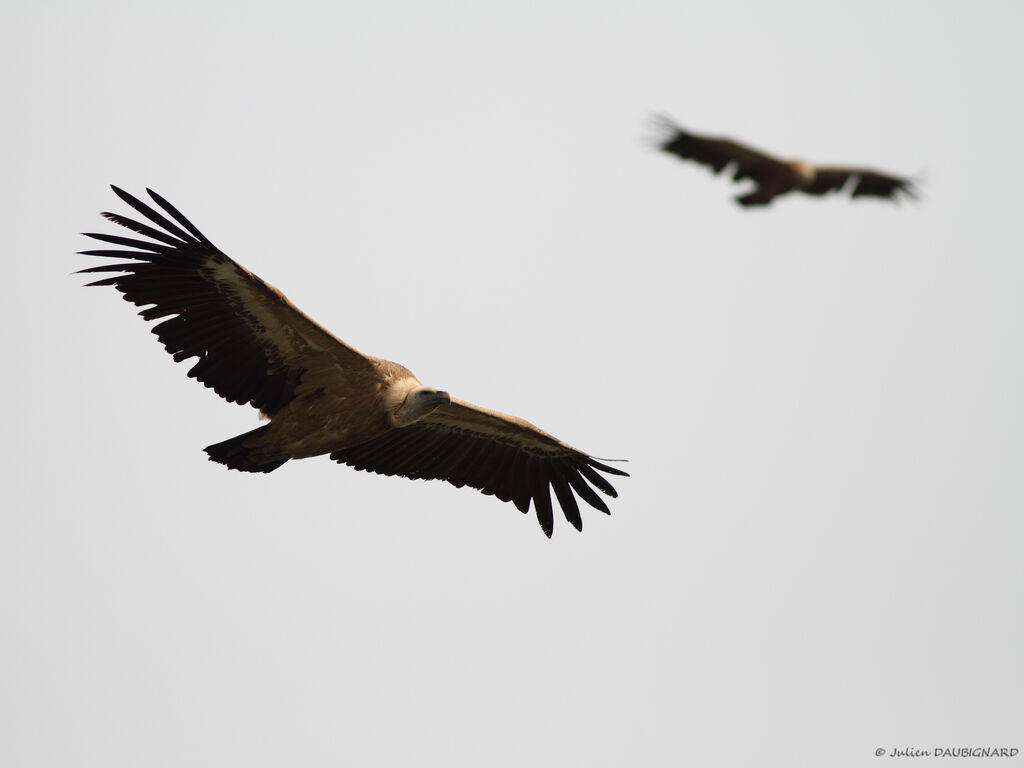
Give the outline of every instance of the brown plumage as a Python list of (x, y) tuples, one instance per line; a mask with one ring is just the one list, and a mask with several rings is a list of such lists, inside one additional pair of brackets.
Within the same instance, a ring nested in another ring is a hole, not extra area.
[(745, 207), (767, 205), (776, 197), (795, 190), (807, 194), (819, 196), (848, 189), (852, 197), (873, 196), (899, 201), (901, 194), (913, 198), (918, 195), (911, 180), (878, 172), (870, 169), (839, 167), (817, 167), (803, 161), (786, 161), (726, 138), (700, 136), (687, 131), (667, 118), (658, 117), (665, 133), (659, 144), (660, 149), (681, 159), (693, 161), (710, 168), (716, 174), (729, 167), (734, 181), (751, 180), (757, 184), (753, 190), (736, 198), (737, 203)]
[(565, 517), (579, 531), (583, 527), (576, 496), (607, 514), (609, 509), (594, 488), (613, 498), (617, 492), (600, 473), (627, 475), (548, 435), (526, 421), (451, 398), (448, 393), (422, 386), (409, 370), (394, 363), (361, 354), (326, 331), (290, 303), (283, 294), (227, 257), (178, 211), (158, 194), (146, 191), (169, 218), (115, 186), (114, 193), (149, 221), (145, 224), (117, 214), (103, 213), (106, 218), (150, 239), (143, 240), (115, 235), (84, 233), (89, 237), (126, 248), (81, 251), (85, 255), (128, 259), (132, 261), (93, 267), (80, 271), (121, 273), (88, 284), (113, 286), (149, 320), (162, 319), (152, 330), (176, 361), (199, 358), (188, 373), (229, 402), (252, 405), (271, 420), (268, 424), (205, 449), (210, 459), (241, 471), (270, 472), (291, 459), (326, 454), (357, 469), (417, 479), (442, 479), (458, 487), (466, 485), (513, 504), (525, 514), (533, 503), (541, 527), (549, 537), (554, 525), (549, 488), (553, 490)]

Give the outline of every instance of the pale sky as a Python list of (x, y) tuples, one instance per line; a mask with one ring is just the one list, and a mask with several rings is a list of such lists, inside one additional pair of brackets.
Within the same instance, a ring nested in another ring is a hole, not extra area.
[[(551, 2), (536, 4), (471, 2), (201, 3), (23, 3), (6, 9), (0, 32), (5, 119), (0, 123), (8, 270), (0, 336), (6, 355), (5, 507), (0, 514), (0, 764), (7, 766), (882, 766), (876, 748), (1024, 747), (1024, 407), (1024, 252), (1020, 241), (1024, 6), (1014, 2)], [(128, 212), (107, 184), (141, 195), (147, 185), (162, 193), (224, 250), (357, 350), (405, 364), (424, 382), (468, 401), (520, 416), (593, 455), (629, 460), (609, 517), (585, 508), (582, 535), (559, 517), (549, 542), (531, 515), (466, 488), (358, 473), (322, 457), (289, 463), (269, 476), (240, 474), (208, 462), (202, 448), (257, 426), (255, 411), (226, 403), (185, 375), (113, 289), (83, 289), (87, 231), (115, 232), (99, 211)], [(729, 135), (791, 158), (875, 166), (920, 179), (924, 198), (916, 205), (789, 196), (758, 212), (735, 206), (738, 187), (650, 148), (656, 110), (696, 131)]]

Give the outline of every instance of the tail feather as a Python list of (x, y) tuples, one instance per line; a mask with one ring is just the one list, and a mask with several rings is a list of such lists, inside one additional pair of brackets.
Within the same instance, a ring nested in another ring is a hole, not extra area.
[(289, 461), (288, 457), (280, 458), (269, 449), (259, 444), (259, 437), (268, 430), (270, 425), (264, 425), (254, 430), (206, 447), (205, 450), (211, 460), (225, 465), (231, 469), (249, 472), (269, 473)]

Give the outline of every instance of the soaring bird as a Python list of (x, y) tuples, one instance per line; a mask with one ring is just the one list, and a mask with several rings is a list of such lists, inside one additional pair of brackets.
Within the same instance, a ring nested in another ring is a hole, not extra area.
[(230, 402), (253, 405), (270, 423), (204, 449), (211, 460), (245, 472), (270, 472), (292, 459), (328, 454), (333, 460), (361, 470), (416, 479), (441, 479), (457, 487), (470, 486), (528, 512), (532, 501), (541, 528), (549, 538), (553, 531), (552, 488), (566, 519), (579, 531), (583, 527), (576, 496), (608, 515), (610, 509), (594, 489), (616, 498), (616, 491), (602, 474), (628, 475), (562, 442), (524, 420), (454, 399), (447, 392), (423, 385), (408, 369), (395, 363), (362, 354), (335, 337), (291, 304), (284, 295), (225, 255), (172, 205), (154, 191), (146, 190), (165, 215), (115, 186), (114, 192), (149, 223), (106, 211), (105, 218), (149, 239), (144, 240), (110, 234), (84, 233), (88, 237), (123, 248), (81, 251), (83, 255), (131, 260), (82, 269), (84, 273), (121, 273), (87, 284), (114, 287), (130, 302), (144, 308), (139, 314), (146, 320), (164, 319), (151, 330), (176, 361), (199, 358), (187, 373)]
[(827, 193), (849, 190), (852, 197), (873, 196), (899, 201), (901, 194), (914, 199), (918, 194), (911, 180), (864, 168), (829, 166), (815, 166), (800, 160), (782, 160), (764, 152), (726, 138), (701, 136), (689, 132), (666, 117), (658, 116), (658, 120), (665, 134), (658, 144), (661, 150), (685, 160), (691, 160), (708, 167), (716, 174), (729, 167), (733, 181), (753, 180), (757, 186), (751, 191), (734, 199), (744, 207), (768, 205), (776, 197), (795, 190), (812, 195), (821, 196)]

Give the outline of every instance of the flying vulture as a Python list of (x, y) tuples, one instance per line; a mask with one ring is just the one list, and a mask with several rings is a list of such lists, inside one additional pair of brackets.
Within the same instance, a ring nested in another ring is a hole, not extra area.
[(659, 144), (661, 150), (685, 160), (691, 160), (708, 167), (716, 174), (729, 167), (733, 181), (753, 180), (757, 186), (751, 191), (735, 199), (743, 207), (768, 205), (776, 197), (794, 190), (817, 196), (849, 190), (852, 197), (873, 196), (899, 201), (901, 193), (915, 199), (917, 193), (911, 180), (862, 168), (815, 166), (800, 160), (786, 161), (729, 139), (701, 136), (688, 132), (667, 118), (658, 116), (665, 133)]
[(164, 214), (115, 186), (113, 192), (149, 222), (143, 223), (112, 212), (103, 216), (149, 240), (99, 233), (82, 234), (123, 249), (86, 250), (83, 255), (132, 260), (83, 269), (84, 273), (120, 273), (88, 284), (114, 286), (127, 301), (144, 308), (139, 314), (148, 321), (164, 318), (152, 331), (176, 361), (199, 358), (187, 373), (230, 402), (253, 405), (270, 423), (204, 449), (211, 460), (245, 472), (271, 472), (289, 460), (327, 454), (335, 461), (361, 470), (416, 479), (441, 479), (457, 487), (470, 486), (528, 512), (532, 501), (540, 526), (549, 538), (553, 530), (553, 512), (549, 488), (553, 490), (565, 517), (579, 531), (583, 527), (576, 496), (607, 515), (611, 512), (594, 488), (613, 498), (617, 493), (603, 474), (628, 475), (552, 437), (526, 421), (454, 399), (447, 392), (423, 385), (402, 365), (361, 354), (325, 330), (288, 301), (282, 293), (226, 256), (174, 207), (157, 193), (146, 190)]

